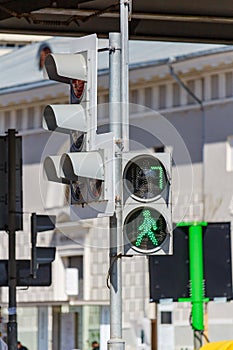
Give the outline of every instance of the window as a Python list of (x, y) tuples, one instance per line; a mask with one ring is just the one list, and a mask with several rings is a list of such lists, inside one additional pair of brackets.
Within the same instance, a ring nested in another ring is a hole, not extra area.
[(82, 255), (80, 256), (72, 256), (68, 258), (68, 268), (77, 268), (78, 270), (79, 286), (79, 290), (78, 299), (83, 299), (83, 257)]
[[(195, 94), (195, 81), (193, 80), (189, 80), (191, 81), (188, 81), (187, 85), (189, 90), (194, 94)], [(196, 103), (195, 102), (195, 101), (193, 97), (188, 93), (187, 99), (187, 103), (188, 105)]]
[(151, 87), (147, 87), (147, 89), (146, 87), (144, 91), (145, 93), (145, 106), (150, 107), (152, 107), (152, 89)]
[(172, 88), (173, 92), (173, 106), (175, 107), (180, 106), (180, 86), (176, 83), (174, 83)]
[(158, 105), (159, 109), (167, 108), (166, 107), (166, 85), (160, 85), (159, 88), (159, 107)]
[(216, 74), (211, 76), (211, 97), (212, 101), (214, 99), (218, 99), (219, 97), (219, 76)]
[(227, 138), (226, 149), (226, 169), (228, 172), (233, 171), (233, 135)]
[(228, 74), (227, 72), (225, 76), (226, 92), (226, 97), (231, 97), (233, 94), (232, 95), (233, 89), (233, 76), (232, 72), (228, 72)]
[(10, 124), (10, 118), (11, 114), (10, 111), (5, 111), (4, 114), (4, 129), (6, 130), (1, 130), (4, 132), (9, 128)]
[(34, 121), (35, 109), (34, 107), (29, 107), (28, 110), (28, 116), (27, 125), (28, 123), (27, 128), (29, 129), (33, 129), (34, 125)]
[(22, 121), (23, 115), (22, 111), (23, 113), (22, 109), (18, 109), (17, 111), (16, 109), (16, 130), (20, 130), (22, 127)]
[(132, 103), (137, 104), (138, 102), (138, 90), (132, 90), (130, 91), (129, 102)]
[(172, 312), (170, 311), (161, 311), (161, 324), (172, 324)]

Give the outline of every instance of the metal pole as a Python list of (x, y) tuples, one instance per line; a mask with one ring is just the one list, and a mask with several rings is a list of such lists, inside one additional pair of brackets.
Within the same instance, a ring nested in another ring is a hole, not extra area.
[(16, 132), (14, 129), (8, 130), (8, 198), (8, 218), (9, 250), (8, 273), (9, 298), (8, 321), (7, 327), (8, 343), (8, 350), (17, 350), (17, 325), (16, 302), (16, 288), (17, 284), (16, 275), (16, 255), (15, 251), (16, 243), (15, 231), (16, 223), (16, 161)]
[(122, 136), (123, 140), (124, 152), (127, 152), (129, 149), (129, 45), (128, 30), (129, 12), (130, 0), (120, 0), (120, 19), (121, 41), (121, 46), (122, 50), (121, 59), (121, 90), (122, 112)]
[(36, 227), (37, 221), (37, 217), (36, 213), (32, 213), (31, 216), (31, 261), (30, 272), (33, 278), (35, 279), (37, 276), (37, 266), (36, 255), (37, 247), (36, 249), (37, 233)]
[(122, 336), (122, 262), (121, 258), (122, 238), (122, 157), (122, 134), (121, 113), (120, 94), (121, 80), (120, 76), (121, 56), (121, 38), (120, 33), (109, 33), (109, 44), (110, 48), (109, 61), (110, 71), (109, 76), (110, 130), (114, 133), (115, 143), (115, 156), (114, 160), (115, 164), (115, 213), (110, 219), (110, 339), (108, 342), (108, 350), (124, 350), (125, 345)]

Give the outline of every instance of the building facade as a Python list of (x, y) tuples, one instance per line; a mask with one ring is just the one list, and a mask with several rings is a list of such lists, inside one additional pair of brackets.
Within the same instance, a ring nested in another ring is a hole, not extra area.
[[(23, 231), (17, 232), (17, 258), (30, 259), (30, 216), (32, 212), (57, 215), (57, 229), (52, 233), (39, 233), (38, 245), (57, 247), (56, 259), (53, 265), (53, 281), (51, 287), (31, 287), (26, 290), (17, 288), (19, 338), (31, 349), (66, 350), (77, 349), (88, 350), (93, 339), (101, 342), (101, 350), (106, 349), (106, 342), (109, 337), (109, 291), (107, 285), (109, 262), (108, 218), (70, 222), (65, 194), (66, 189), (63, 185), (46, 182), (43, 175), (42, 162), (46, 154), (59, 153), (68, 150), (69, 142), (61, 136), (52, 134), (42, 129), (43, 108), (48, 104), (68, 103), (69, 93), (63, 85), (44, 80), (41, 62), (45, 48), (49, 48), (51, 52), (68, 52), (73, 39), (59, 39), (30, 45), (0, 57), (1, 70), (0, 103), (0, 131), (3, 135), (8, 128), (15, 128), (23, 138), (23, 196), (24, 226)], [(233, 104), (233, 51), (232, 47), (199, 45), (158, 43), (132, 43), (130, 47), (131, 62), (130, 69), (130, 149), (148, 148), (156, 152), (162, 150), (173, 153), (173, 222), (188, 221), (231, 222), (233, 210), (233, 191), (232, 187), (233, 173), (233, 117), (231, 112)], [(149, 282), (147, 257), (123, 258), (123, 336), (126, 341), (126, 349), (155, 349), (155, 344), (158, 340), (158, 349), (177, 350), (193, 348), (192, 330), (189, 324), (190, 303), (157, 305), (149, 302)], [(232, 303), (217, 304), (211, 301), (206, 308), (208, 319), (208, 335), (211, 340), (230, 339), (233, 330)], [(109, 126), (108, 109), (108, 67), (106, 54), (99, 53), (98, 96), (98, 118), (99, 132), (107, 130)], [(0, 293), (4, 319), (7, 319), (8, 287), (2, 287)], [(1, 259), (7, 259), (8, 236), (2, 231), (2, 244), (0, 248)], [(169, 324), (163, 321), (163, 312), (169, 312), (170, 318)], [(75, 268), (77, 273), (74, 280), (69, 277)]]

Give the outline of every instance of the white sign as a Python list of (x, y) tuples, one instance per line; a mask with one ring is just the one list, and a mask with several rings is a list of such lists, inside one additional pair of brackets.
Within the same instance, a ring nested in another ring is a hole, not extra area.
[(66, 285), (65, 283), (66, 289), (66, 294), (69, 295), (78, 295), (79, 291), (79, 287), (78, 283), (79, 277), (78, 269), (76, 268), (67, 268), (66, 271)]

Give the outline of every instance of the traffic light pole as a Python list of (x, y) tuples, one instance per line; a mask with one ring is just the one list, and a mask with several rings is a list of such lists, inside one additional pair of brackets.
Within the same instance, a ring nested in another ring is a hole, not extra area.
[(124, 350), (125, 344), (122, 338), (122, 262), (121, 258), (122, 238), (122, 173), (121, 169), (122, 165), (122, 134), (121, 111), (121, 94), (121, 78), (119, 73), (121, 65), (121, 37), (120, 33), (109, 33), (109, 40), (110, 51), (109, 56), (109, 65), (110, 69), (109, 78), (109, 91), (110, 113), (110, 128), (114, 135), (115, 141), (115, 156), (114, 160), (115, 164), (115, 213), (110, 219), (110, 339), (108, 342), (108, 350)]
[(129, 17), (131, 9), (130, 8), (131, 4), (131, 0), (123, 0), (125, 1), (120, 0), (120, 19), (121, 41), (121, 91), (122, 113), (123, 118), (122, 123), (122, 137), (124, 144), (124, 152), (129, 151), (129, 66), (129, 44), (128, 25)]
[(31, 216), (31, 274), (34, 279), (36, 278), (37, 272), (37, 265), (36, 256), (37, 246), (36, 248), (37, 235), (36, 226), (37, 222), (36, 222), (37, 217), (36, 213), (32, 213)]
[(125, 152), (129, 150), (129, 111), (128, 98), (129, 94), (128, 55), (128, 25), (129, 7), (130, 1), (120, 1), (120, 25), (121, 33), (109, 33), (109, 45), (110, 49), (109, 58), (109, 77), (110, 129), (113, 133), (115, 140), (115, 196), (115, 213), (110, 219), (110, 339), (108, 342), (108, 350), (125, 350), (125, 343), (122, 338), (122, 265), (121, 252), (123, 240), (122, 227), (122, 200), (123, 196), (122, 189), (122, 149)]
[(189, 226), (189, 256), (190, 288), (190, 298), (180, 298), (179, 301), (188, 301), (192, 303), (191, 325), (194, 332), (194, 339), (195, 349), (199, 349), (198, 344), (196, 347), (196, 340), (198, 340), (201, 347), (202, 343), (201, 338), (197, 338), (195, 331), (204, 331), (204, 312), (203, 303), (210, 300), (207, 298), (205, 298), (203, 264), (203, 238), (202, 227), (207, 226), (207, 222), (187, 223), (179, 223), (179, 226)]
[(10, 350), (17, 350), (17, 325), (16, 302), (16, 288), (17, 284), (16, 275), (16, 251), (15, 253), (16, 241), (15, 233), (16, 231), (16, 199), (16, 133), (14, 129), (10, 129), (8, 132), (8, 192), (9, 196), (8, 205), (8, 232), (9, 236), (8, 240), (9, 244), (9, 252), (8, 275), (9, 296), (8, 321), (7, 327), (8, 349)]

